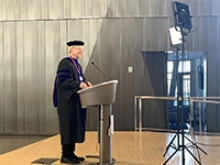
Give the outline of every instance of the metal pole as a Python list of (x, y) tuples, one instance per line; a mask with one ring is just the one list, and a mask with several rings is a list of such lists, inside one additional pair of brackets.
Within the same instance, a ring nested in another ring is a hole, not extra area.
[(141, 136), (142, 130), (142, 100), (143, 99), (139, 98), (139, 132)]
[(109, 133), (109, 129), (111, 129), (110, 116), (112, 112), (112, 105), (110, 104), (111, 105), (107, 104), (109, 105), (101, 105), (100, 114), (100, 160), (99, 165), (113, 164), (112, 153), (112, 136), (110, 131)]
[(137, 131), (137, 98), (135, 95), (134, 100), (134, 130)]
[[(110, 145), (109, 147), (110, 157), (110, 164), (113, 164), (112, 151), (112, 134), (110, 134), (115, 130), (111, 130), (113, 131), (110, 133), (109, 134), (109, 139), (110, 143), (109, 141)], [(112, 104), (110, 104), (109, 109), (109, 119), (111, 127), (110, 125), (111, 128), (112, 124), (114, 124), (114, 121), (113, 122), (110, 118), (112, 114)], [(115, 129), (113, 128), (112, 128), (111, 129)], [(112, 121), (113, 123), (111, 123)]]
[(202, 120), (201, 122), (202, 118), (201, 107), (201, 102), (199, 102), (199, 131), (201, 136), (202, 132)]
[(194, 130), (194, 117), (193, 108), (194, 110), (193, 103), (193, 98), (191, 98), (190, 101), (190, 135), (193, 136)]
[[(184, 90), (183, 85), (183, 75), (180, 76), (182, 76), (181, 79), (181, 83), (180, 81), (181, 85), (181, 89), (180, 87), (182, 94), (181, 92), (181, 97), (182, 101), (181, 104), (182, 108), (181, 106), (182, 114), (182, 126), (181, 124), (182, 128), (182, 165), (185, 165), (185, 149), (184, 145), (185, 147), (184, 136), (184, 124), (183, 115), (184, 105), (183, 90)], [(181, 49), (182, 53), (182, 59), (184, 62), (185, 52), (185, 47), (184, 49), (185, 39), (184, 34), (182, 26), (180, 26), (180, 30), (182, 35), (182, 51)], [(182, 62), (182, 70), (184, 69), (183, 64)]]
[(100, 112), (100, 165), (103, 164), (104, 150), (103, 146), (104, 142), (104, 133), (103, 135), (104, 131), (104, 118), (103, 105), (101, 105)]

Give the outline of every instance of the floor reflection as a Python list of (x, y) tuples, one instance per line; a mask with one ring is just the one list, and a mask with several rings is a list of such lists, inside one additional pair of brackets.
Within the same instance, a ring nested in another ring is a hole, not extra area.
[(35, 142), (37, 142), (44, 139), (50, 137), (48, 136), (11, 136), (13, 135), (8, 136), (0, 135), (0, 154), (3, 154), (19, 148)]

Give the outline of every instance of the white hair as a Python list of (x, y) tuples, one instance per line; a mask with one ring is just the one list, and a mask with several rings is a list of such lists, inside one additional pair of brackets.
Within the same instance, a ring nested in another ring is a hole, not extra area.
[(70, 46), (69, 48), (68, 46), (68, 52), (70, 56), (71, 51), (73, 47), (74, 46)]

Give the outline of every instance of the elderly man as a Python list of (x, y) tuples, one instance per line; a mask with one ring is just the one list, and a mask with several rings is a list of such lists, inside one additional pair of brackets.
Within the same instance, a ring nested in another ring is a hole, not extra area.
[(77, 93), (78, 90), (87, 88), (91, 86), (91, 82), (87, 82), (83, 74), (81, 65), (77, 62), (79, 58), (83, 57), (83, 50), (84, 42), (80, 41), (71, 41), (66, 43), (69, 49), (69, 56), (62, 59), (58, 66), (56, 78), (55, 82), (54, 95), (54, 103), (57, 108), (58, 112), (60, 132), (61, 138), (62, 152), (61, 163), (78, 164), (82, 161), (84, 161), (84, 157), (79, 157), (75, 155), (75, 147), (76, 143), (80, 143), (84, 142), (85, 138), (86, 113), (86, 109), (82, 109), (81, 107), (79, 95)]

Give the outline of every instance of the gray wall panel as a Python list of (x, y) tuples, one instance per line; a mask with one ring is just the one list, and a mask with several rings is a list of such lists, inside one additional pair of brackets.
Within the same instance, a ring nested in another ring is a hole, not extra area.
[(166, 16), (172, 17), (173, 19), (173, 11), (172, 4), (173, 0), (166, 0)]
[(64, 1), (56, 0), (50, 0), (49, 3), (49, 15), (50, 17), (48, 18), (53, 19), (59, 19), (64, 18), (64, 10), (65, 12), (64, 7)]
[[(143, 126), (146, 127), (151, 127), (150, 123), (152, 123), (152, 121), (151, 117), (152, 113), (150, 109), (155, 108), (155, 101), (152, 101), (152, 102), (148, 100), (144, 101), (143, 100), (142, 106), (143, 104), (143, 114), (142, 112)], [(154, 95), (153, 83), (151, 82), (149, 78), (151, 77), (147, 67), (145, 63), (147, 62), (146, 57), (142, 55), (143, 56), (144, 66), (144, 75), (143, 82), (145, 82), (143, 86), (144, 90), (143, 88), (143, 95), (147, 95), (147, 96), (149, 95), (151, 95), (149, 96)], [(139, 84), (140, 85), (143, 83)], [(151, 104), (148, 103), (153, 103)]]
[(43, 10), (42, 5), (43, 7), (45, 5), (45, 1), (41, 0), (37, 1), (35, 3), (35, 19), (40, 20), (44, 19), (43, 18)]
[[(138, 16), (145, 16), (149, 17), (162, 16), (173, 16), (171, 5), (172, 0), (160, 1), (162, 0), (110, 0), (112, 1), (106, 0), (49, 0), (2, 0), (0, 9), (0, 20), (23, 20), (56, 19), (82, 18), (105, 17), (108, 10), (107, 9), (111, 2), (109, 13), (108, 14), (112, 17), (130, 17), (131, 15)], [(218, 8), (219, 0), (184, 0), (180, 2), (186, 3), (190, 5), (191, 13), (194, 15), (208, 16), (213, 15), (220, 15)]]
[(87, 17), (87, 12), (86, 14), (87, 10), (87, 1), (89, 0), (79, 0), (79, 11), (80, 17), (85, 18)]
[(118, 11), (118, 16), (121, 17), (131, 17), (132, 10), (131, 1), (132, 0), (121, 0), (119, 1), (118, 2), (118, 7), (117, 5)]
[(28, 0), (27, 1), (27, 12), (28, 10), (27, 16), (28, 20), (33, 20), (37, 19), (36, 15), (38, 14), (36, 13), (40, 11), (40, 5), (39, 7), (37, 2), (41, 2), (42, 1)]
[(21, 13), (20, 8), (20, 1), (16, 0), (9, 0), (11, 1), (6, 1), (7, 3), (6, 2), (7, 6), (6, 4), (7, 12), (7, 20), (18, 20), (22, 19), (20, 17), (20, 11)]
[[(111, 35), (109, 34), (102, 34), (104, 35), (100, 36), (100, 53), (99, 62), (99, 66), (103, 72), (104, 72), (107, 77), (110, 77), (111, 71), (111, 66), (109, 64), (110, 58), (111, 60), (110, 54), (109, 56), (105, 56), (111, 51)], [(101, 82), (105, 81), (105, 77), (101, 74), (99, 74), (99, 81)]]
[(131, 6), (132, 16), (135, 17), (140, 17), (141, 5), (141, 0), (134, 0), (136, 1), (131, 0)]
[(0, 7), (0, 19), (4, 21), (5, 20), (7, 20), (7, 4), (6, 0), (2, 0)]
[(60, 21), (59, 24), (59, 32), (57, 32), (61, 35), (58, 37), (60, 37), (58, 41), (59, 42), (58, 46), (59, 48), (58, 57), (61, 57), (56, 59), (60, 60), (58, 59), (62, 58), (68, 54), (66, 45), (67, 37), (67, 22), (65, 21)]
[[(167, 89), (166, 91), (167, 86), (166, 79), (167, 57), (166, 53), (162, 52), (153, 52), (155, 53), (149, 52), (145, 52), (143, 56), (144, 56), (145, 66), (145, 80), (144, 91), (144, 95), (157, 96), (166, 96), (167, 94)], [(144, 124), (145, 128), (146, 126), (152, 128), (167, 128), (167, 115), (166, 102), (159, 100), (145, 100), (143, 104), (143, 110), (144, 108), (143, 114)]]
[(21, 14), (21, 20), (27, 20), (28, 18), (28, 1), (26, 0), (20, 0), (20, 6), (21, 10), (19, 11), (21, 11), (20, 16)]
[[(75, 28), (76, 32), (76, 38), (80, 40), (82, 40), (83, 34), (83, 21), (85, 20), (76, 20), (76, 30)], [(70, 31), (69, 29), (68, 31)]]
[(143, 27), (144, 20), (142, 19), (135, 19), (134, 22), (135, 27), (134, 28), (134, 59), (133, 63), (134, 67), (133, 69), (134, 79), (134, 87), (135, 95), (143, 95), (144, 93), (144, 85), (141, 85), (144, 80), (144, 62), (142, 54), (140, 50), (143, 50)]
[(150, 6), (151, 10), (151, 14), (149, 15), (154, 16), (165, 16), (166, 14), (167, 8), (166, 10), (167, 5), (166, 7), (166, 1), (156, 0), (152, 0), (154, 1), (149, 1), (151, 2)]
[(202, 16), (207, 15), (212, 15), (213, 13), (213, 1), (203, 0), (197, 0), (198, 8), (198, 15), (204, 15)]
[(36, 76), (35, 69), (37, 69), (33, 67), (35, 61), (33, 60), (37, 57), (36, 48), (36, 22), (25, 22), (24, 25), (24, 79), (25, 77), (24, 84), (25, 89), (24, 94), (24, 105), (25, 103), (24, 110), (25, 125), (24, 132), (27, 133), (37, 133), (38, 127), (37, 118), (38, 120), (38, 115), (36, 109), (36, 92), (35, 94), (36, 83), (33, 78)]
[(219, 17), (220, 13), (219, 7), (220, 5), (220, 1), (216, 0), (215, 0), (213, 4), (213, 13), (214, 15), (218, 15)]
[(90, 46), (89, 48), (90, 42), (90, 20), (83, 20), (82, 23), (82, 40), (86, 42), (86, 45), (88, 45), (84, 50), (84, 58), (83, 58), (81, 63), (83, 68), (86, 68), (87, 64), (88, 65), (90, 54), (89, 55), (90, 51)]
[(128, 19), (124, 19), (122, 20), (121, 21), (121, 75), (120, 79), (121, 91), (121, 108), (122, 112), (121, 114), (122, 126), (123, 130), (128, 130), (132, 128), (133, 126), (133, 116), (134, 116), (133, 111), (127, 110), (131, 108), (129, 107), (133, 107), (133, 98), (134, 94), (133, 85), (134, 87), (133, 74), (128, 74), (128, 67), (133, 65), (133, 40), (130, 40), (131, 37), (132, 39), (134, 34), (133, 30), (133, 26), (128, 26), (132, 24), (132, 20)]
[(49, 4), (49, 0), (41, 0), (41, 3), (42, 7), (41, 5), (42, 11), (42, 20), (47, 19), (51, 18), (50, 17), (49, 13), (50, 14)]
[(150, 3), (151, 5), (151, 1), (146, 0), (148, 1), (144, 0), (140, 0), (141, 4), (141, 15), (142, 17), (146, 16), (150, 16), (152, 8), (151, 10), (150, 5), (151, 7)]
[[(134, 67), (133, 69), (134, 79), (134, 95), (137, 96), (145, 95), (144, 90), (145, 86), (149, 85), (148, 84), (142, 82), (146, 82), (145, 79), (144, 72), (145, 68), (144, 63), (144, 59), (140, 50), (143, 50), (143, 26), (142, 27), (142, 32), (140, 29), (140, 32), (136, 32), (134, 38), (134, 59), (133, 63)], [(143, 24), (143, 20), (142, 20), (135, 21), (136, 26), (138, 24), (144, 25)], [(146, 119), (142, 120), (145, 121), (146, 121)]]
[[(206, 51), (207, 49), (207, 59), (208, 63), (207, 72), (208, 79), (207, 83), (209, 88), (207, 93), (210, 97), (212, 95), (216, 96), (219, 95), (218, 90), (215, 88), (219, 86), (218, 77), (216, 76), (218, 72), (218, 66), (219, 64), (218, 57), (216, 57), (216, 50), (220, 50), (217, 48), (219, 47), (219, 43), (215, 42), (218, 40), (213, 40), (213, 38), (215, 38), (218, 33), (219, 29), (220, 28), (216, 26), (216, 18), (208, 18), (206, 19), (207, 23), (207, 29), (203, 29), (205, 34), (206, 32), (207, 34), (207, 44), (208, 42), (207, 46)], [(208, 113), (207, 118), (208, 130), (211, 131), (215, 131), (220, 130), (219, 121), (219, 110), (217, 105), (210, 105), (209, 103), (208, 108)]]
[(64, 2), (63, 7), (64, 18), (65, 18), (69, 19), (71, 14), (70, 13), (70, 6), (71, 2), (70, 1), (72, 0), (63, 0), (63, 4)]
[[(111, 71), (111, 66), (109, 64), (109, 60), (110, 62), (111, 58), (110, 56), (106, 56), (111, 50), (111, 35), (107, 33), (100, 36), (100, 53), (99, 62), (99, 66), (106, 75), (108, 77), (110, 77)], [(99, 74), (99, 81), (101, 82), (105, 81), (105, 77), (101, 74)], [(110, 22), (110, 20), (108, 20), (106, 21)]]
[[(201, 35), (205, 35), (203, 36), (207, 37), (207, 32), (206, 34), (202, 34), (203, 32), (202, 28), (203, 29), (207, 27), (206, 21), (205, 23), (205, 19), (204, 21), (201, 21), (201, 18), (197, 18), (199, 19), (194, 20), (194, 27), (199, 29), (195, 31), (195, 41), (200, 41), (200, 42), (195, 42), (195, 49), (198, 50), (203, 50), (203, 48), (201, 44), (201, 42), (203, 42), (205, 41), (201, 41), (201, 36)], [(198, 28), (199, 27), (201, 28)]]
[[(121, 20), (119, 19), (112, 19), (111, 22), (111, 44), (110, 42), (111, 48), (111, 53), (110, 51), (111, 57), (111, 62), (110, 60), (111, 66), (111, 76), (110, 74), (111, 79), (118, 79), (119, 81), (117, 89), (116, 97), (116, 101), (114, 105), (113, 103), (113, 113), (115, 117), (115, 129), (118, 130), (122, 130), (122, 124), (121, 115), (122, 117), (121, 100), (122, 99), (121, 92), (122, 84), (120, 79), (119, 79), (121, 75), (120, 69), (121, 67), (121, 41), (122, 43), (121, 36), (121, 32), (120, 34), (121, 28)], [(119, 25), (117, 26), (114, 25)]]
[[(58, 63), (60, 59), (60, 55), (62, 52), (62, 54), (66, 52), (66, 47), (64, 43), (66, 42), (66, 38), (62, 36), (68, 36), (67, 35), (65, 29), (67, 28), (66, 26), (66, 22), (64, 21), (55, 21), (51, 22), (46, 22), (45, 27), (45, 41), (46, 45), (45, 50), (46, 55), (45, 59), (46, 67), (46, 95), (46, 132), (49, 133), (53, 133), (57, 131), (58, 130), (57, 113), (55, 109), (53, 107), (51, 100), (52, 93), (54, 80), (57, 67)], [(56, 34), (60, 34), (61, 35), (56, 35)], [(61, 34), (62, 31), (62, 35)]]
[(161, 18), (153, 20), (151, 22), (151, 27), (152, 31), (150, 41), (148, 42), (152, 42), (151, 49), (152, 50), (167, 50), (167, 37), (168, 39), (167, 32), (168, 26), (167, 22), (168, 23), (167, 19), (159, 19)]
[[(110, 77), (111, 72), (110, 71), (110, 65), (108, 65), (108, 63), (110, 60), (111, 59), (110, 56), (106, 55), (111, 51), (111, 32), (110, 34), (111, 28), (111, 20), (105, 19), (103, 22), (102, 27), (100, 31), (101, 35), (100, 36), (100, 50), (99, 65), (100, 67), (106, 75), (108, 77)], [(101, 82), (105, 81), (105, 77), (103, 75), (99, 74), (99, 81)]]
[(45, 30), (44, 22), (42, 22), (37, 25), (38, 34), (38, 38), (39, 38), (37, 42), (38, 42), (37, 45), (42, 48), (38, 50), (38, 56), (37, 54), (38, 60), (38, 76), (37, 74), (38, 80), (38, 92), (37, 90), (38, 96), (38, 118), (39, 125), (38, 129), (39, 133), (43, 133), (42, 134), (46, 132), (46, 97), (45, 93), (46, 89), (46, 83), (45, 85), (46, 80), (45, 71), (46, 66), (45, 65), (46, 61), (45, 60), (45, 40), (44, 36), (45, 36), (44, 30)]
[(92, 18), (94, 14), (94, 0), (87, 0), (87, 5), (86, 12), (87, 18)]
[(4, 54), (6, 54), (4, 57), (4, 63), (3, 65), (5, 69), (4, 73), (4, 94), (3, 92), (4, 98), (4, 119), (5, 125), (4, 123), (5, 128), (5, 132), (9, 132), (7, 133), (14, 132), (16, 129), (16, 123), (13, 122), (16, 121), (16, 99), (15, 97), (16, 93), (15, 86), (16, 82), (15, 73), (16, 73), (15, 66), (15, 60), (10, 60), (12, 59), (16, 59), (15, 53), (15, 49), (14, 45), (16, 44), (15, 41), (15, 30), (16, 26), (15, 23), (5, 23), (4, 26), (4, 33), (3, 46)]
[[(216, 68), (218, 69), (217, 74), (217, 83), (218, 95), (220, 95), (220, 90), (219, 86), (220, 78), (220, 68), (218, 67)], [(220, 53), (220, 48), (218, 45), (217, 47), (217, 51), (216, 51), (218, 55), (217, 55), (216, 59), (217, 63), (217, 67), (219, 65), (220, 58), (219, 53), (220, 55), (219, 51)], [(217, 39), (217, 43), (219, 46), (220, 42), (220, 29), (218, 28), (217, 29), (217, 34), (216, 32)], [(218, 104), (218, 132), (220, 129), (220, 119), (219, 121), (220, 116), (220, 112), (219, 111), (220, 107)], [(218, 17), (217, 20), (217, 26), (215, 27), (218, 27), (220, 26), (220, 17)]]
[(193, 15), (198, 15), (198, 1), (192, 0), (190, 1), (189, 2), (190, 10), (190, 14)]
[[(3, 87), (4, 83), (4, 61), (2, 60), (4, 60), (3, 56), (4, 58), (3, 44), (0, 44), (0, 131), (1, 133), (4, 132), (4, 85)], [(4, 27), (2, 23), (0, 21), (0, 38), (3, 42), (4, 31), (3, 30)]]
[(76, 18), (80, 17), (80, 11), (81, 13), (80, 9), (81, 11), (80, 5), (80, 1), (78, 0), (74, 0), (76, 1), (70, 1), (70, 3), (71, 9), (70, 7), (71, 14), (71, 18)]
[(50, 132), (55, 127), (54, 122), (56, 121), (50, 121), (51, 115), (54, 116), (57, 114), (53, 114), (51, 113), (56, 113), (56, 111), (53, 107), (51, 103), (52, 89), (54, 81), (56, 71), (57, 63), (58, 61), (56, 60), (58, 57), (59, 56), (56, 48), (58, 48), (58, 35), (54, 35), (58, 33), (58, 22), (54, 21), (55, 22), (45, 22), (45, 46), (46, 44), (45, 51), (46, 54), (45, 59), (45, 70), (46, 94), (46, 110), (45, 114), (46, 118), (46, 132)]
[(17, 24), (16, 33), (16, 53), (17, 51), (16, 62), (17, 84), (17, 96), (16, 94), (17, 100), (17, 132), (20, 133), (24, 133), (24, 89), (25, 91), (24, 82), (24, 44), (24, 33), (23, 29), (24, 27), (22, 22), (18, 22)]
[(144, 19), (143, 24), (143, 50), (150, 50), (151, 48), (152, 43), (151, 40), (151, 36), (152, 32), (150, 19)]
[[(35, 132), (38, 133), (39, 127), (39, 113), (38, 115), (39, 107), (38, 94), (39, 89), (38, 86), (39, 82), (38, 81), (39, 79), (38, 74), (39, 70), (38, 65), (39, 67), (38, 59), (39, 53), (38, 55), (38, 50), (36, 50), (36, 47), (40, 48), (40, 45), (38, 45), (38, 37), (39, 35), (37, 29), (37, 22), (33, 22), (33, 24), (28, 27), (30, 27), (34, 30), (32, 31), (31, 31), (33, 38), (30, 40), (33, 45), (31, 45), (31, 49), (30, 49), (33, 54), (32, 58), (28, 59), (31, 61), (29, 61), (32, 66), (28, 66), (33, 68), (31, 68), (32, 72), (31, 78), (32, 84), (32, 90), (31, 88), (32, 96), (32, 101), (31, 99), (32, 104), (30, 110), (26, 111), (27, 116), (32, 115), (34, 115), (30, 117), (33, 118), (33, 126), (31, 129), (33, 128), (36, 129)], [(28, 124), (27, 122), (26, 125)], [(30, 129), (29, 127), (28, 129)], [(32, 114), (29, 114), (30, 113)]]
[(100, 28), (102, 22), (103, 21), (99, 19), (97, 20), (90, 20), (90, 30), (89, 43), (91, 44), (86, 46), (89, 47), (89, 53), (87, 54), (91, 55), (93, 54), (93, 50), (95, 47), (99, 34)]
[(94, 0), (93, 3), (94, 9), (93, 14), (94, 12), (94, 17), (98, 17), (102, 14), (102, 10), (101, 5), (102, 0)]
[(102, 17), (106, 16), (107, 11), (107, 7), (109, 2), (108, 0), (1, 0), (0, 13), (0, 20), (12, 20), (10, 21), (19, 20), (32, 20), (55, 19), (59, 19), (80, 18), (85, 18)]
[(37, 72), (36, 76), (37, 78), (36, 82), (37, 81), (36, 89), (37, 89), (36, 93), (37, 99), (36, 97), (37, 103), (38, 110), (37, 108), (38, 116), (38, 133), (43, 134), (46, 132), (46, 99), (45, 95), (46, 87), (45, 81), (46, 83), (45, 68), (46, 68), (45, 63), (46, 63), (45, 58), (45, 23), (43, 22), (38, 22), (36, 26), (37, 34), (37, 39), (36, 44), (41, 48), (36, 50), (37, 54), (36, 60), (38, 64), (37, 68), (36, 66)]
[(79, 38), (78, 34), (82, 32), (80, 32), (78, 31), (77, 26), (77, 21), (73, 20), (69, 20), (71, 21), (67, 21), (67, 27), (68, 25), (67, 31), (68, 29), (67, 34), (67, 40), (70, 40)]
[(108, 14), (110, 17), (118, 17), (118, 2), (120, 1), (116, 0), (111, 0), (110, 2), (110, 6)]
[(98, 16), (101, 17), (106, 17), (107, 14), (109, 10), (110, 4), (110, 0), (101, 0), (101, 15)]
[(19, 0), (21, 1), (17, 1), (17, 10), (20, 9), (18, 15), (18, 17), (19, 15), (21, 20), (31, 20), (42, 19), (42, 11), (45, 5), (46, 0), (44, 2), (44, 4), (42, 4), (42, 0)]

